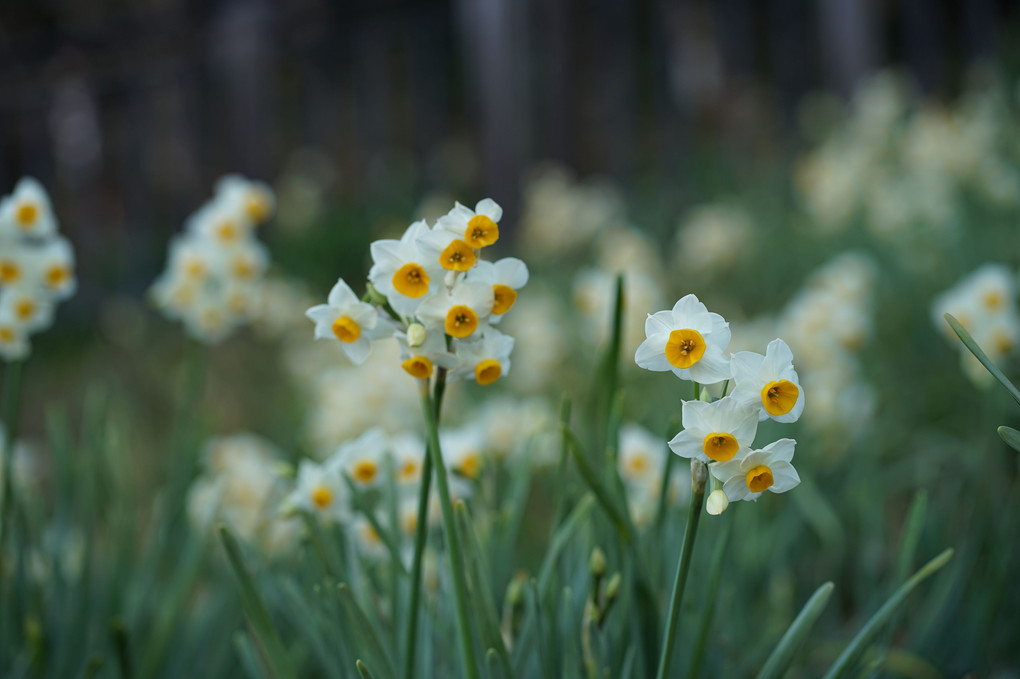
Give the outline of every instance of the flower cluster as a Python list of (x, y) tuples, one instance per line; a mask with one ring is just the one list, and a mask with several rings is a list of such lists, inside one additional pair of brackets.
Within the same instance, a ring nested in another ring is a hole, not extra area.
[[(666, 466), (662, 451), (662, 439), (638, 424), (628, 423), (621, 427), (619, 438), (619, 449), (617, 463), (618, 472), (625, 486), (629, 512), (633, 523), (639, 527), (647, 526), (654, 517), (663, 487), (663, 476)], [(684, 500), (690, 489), (690, 485), (681, 482), (683, 470), (674, 468), (666, 485), (668, 503), (672, 505)]]
[(946, 312), (956, 317), (993, 362), (1010, 355), (1020, 344), (1020, 316), (1017, 312), (1016, 297), (1016, 276), (1006, 266), (999, 264), (985, 264), (970, 274), (953, 287), (936, 298), (932, 305), (933, 321), (946, 337), (959, 346), (962, 365), (971, 380), (980, 383), (990, 383), (990, 375), (958, 339), (944, 318)]
[[(728, 323), (719, 315), (708, 311), (693, 293), (680, 299), (673, 308), (648, 315), (645, 326), (646, 338), (636, 351), (635, 360), (639, 366), (652, 371), (670, 371), (682, 379), (701, 385), (711, 385), (724, 382), (722, 398), (714, 401), (696, 400), (683, 402), (682, 411), (683, 430), (668, 443), (676, 455), (706, 464), (721, 488), (713, 491), (708, 506), (710, 513), (719, 514), (730, 501), (755, 500), (766, 490), (779, 493), (792, 489), (801, 481), (791, 462), (796, 441), (786, 437), (760, 448), (753, 448), (759, 421), (770, 419), (783, 423), (795, 422), (803, 412), (805, 400), (789, 347), (780, 338), (770, 342), (764, 355), (746, 351), (726, 355), (731, 336)], [(731, 393), (725, 393), (732, 382)]]
[(491, 263), (480, 258), (481, 250), (497, 241), (502, 210), (494, 201), (485, 198), (472, 210), (458, 203), (431, 228), (424, 220), (411, 224), (400, 238), (379, 240), (371, 244), (370, 291), (363, 302), (342, 278), (331, 290), (326, 303), (311, 307), (306, 314), (315, 324), (315, 338), (338, 341), (347, 357), (357, 365), (367, 360), (373, 341), (395, 337), (401, 348), (401, 367), (414, 378), (428, 380), (438, 368), (447, 371), (449, 382), (467, 378), (486, 386), (508, 373), (514, 340), (495, 327), (514, 304), (519, 290), (528, 281), (528, 270), (521, 260), (507, 257)]
[(52, 323), (56, 303), (69, 297), (75, 292), (74, 255), (70, 242), (58, 234), (57, 222), (45, 189), (35, 180), (27, 177), (20, 180), (11, 194), (0, 199), (0, 357), (7, 361), (21, 360), (30, 353), (29, 335), (46, 330)]
[(214, 197), (187, 219), (184, 234), (174, 239), (170, 245), (166, 269), (149, 290), (155, 304), (167, 317), (182, 321), (190, 334), (200, 341), (212, 344), (221, 341), (237, 327), (251, 320), (259, 311), (260, 282), (269, 264), (269, 253), (254, 235), (255, 227), (269, 219), (275, 210), (275, 198), (271, 189), (263, 183), (248, 180), (236, 175), (222, 177), (216, 184)]

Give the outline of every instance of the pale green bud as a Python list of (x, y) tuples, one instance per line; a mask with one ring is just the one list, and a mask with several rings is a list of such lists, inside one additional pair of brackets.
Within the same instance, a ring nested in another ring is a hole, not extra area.
[(596, 577), (602, 577), (606, 570), (606, 557), (602, 550), (596, 546), (591, 553), (590, 562), (590, 572)]
[(422, 346), (425, 342), (427, 338), (427, 331), (424, 325), (417, 322), (412, 322), (407, 329), (407, 343), (410, 348), (416, 348)]

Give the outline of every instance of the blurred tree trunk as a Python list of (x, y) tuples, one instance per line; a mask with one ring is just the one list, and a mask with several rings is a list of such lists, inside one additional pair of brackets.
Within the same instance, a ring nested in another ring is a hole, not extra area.
[[(850, 98), (861, 80), (871, 73), (879, 62), (878, 47), (882, 40), (872, 4), (869, 0), (822, 0), (819, 4), (820, 43), (825, 51), (821, 56), (827, 70), (830, 82), (834, 84), (838, 92), (846, 98)], [(926, 4), (928, 0), (917, 0), (921, 5)]]

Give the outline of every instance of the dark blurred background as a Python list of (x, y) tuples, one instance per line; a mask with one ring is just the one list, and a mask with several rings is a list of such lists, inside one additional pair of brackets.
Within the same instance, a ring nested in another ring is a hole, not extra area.
[(333, 199), (358, 202), (400, 194), (419, 197), (441, 188), (466, 201), (490, 194), (507, 207), (512, 225), (524, 171), (537, 160), (556, 159), (583, 175), (604, 173), (627, 188), (653, 175), (681, 188), (694, 167), (689, 159), (706, 148), (746, 163), (796, 149), (797, 104), (808, 91), (827, 90), (849, 98), (856, 84), (881, 67), (904, 64), (921, 93), (949, 97), (959, 88), (968, 66), (980, 60), (1007, 67), (1016, 58), (1018, 3), (992, 0), (772, 0), (671, 1), (485, 0), (349, 1), (182, 0), (5, 2), (0, 8), (0, 192), (8, 192), (20, 175), (34, 175), (52, 191), (63, 228), (79, 249), (86, 301), (93, 281), (108, 289), (142, 291), (161, 267), (166, 240), (209, 194), (215, 177), (232, 170), (279, 186), (286, 177), (313, 175)]

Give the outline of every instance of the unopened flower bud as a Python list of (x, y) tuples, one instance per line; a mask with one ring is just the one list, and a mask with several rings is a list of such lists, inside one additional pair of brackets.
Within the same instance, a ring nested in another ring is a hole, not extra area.
[(708, 389), (702, 386), (699, 396), (699, 400), (707, 403), (711, 403), (713, 399)]
[(612, 575), (607, 584), (605, 593), (607, 605), (617, 597), (622, 583), (621, 573), (617, 572)]
[(370, 283), (366, 283), (366, 292), (363, 298), (363, 301), (375, 305), (384, 305), (388, 303), (388, 298)]
[(695, 494), (704, 495), (706, 485), (708, 478), (708, 469), (706, 464), (700, 460), (696, 459), (691, 459), (691, 467), (692, 489)]
[(524, 586), (527, 580), (527, 574), (523, 572), (518, 572), (512, 579), (508, 585), (506, 595), (507, 602), (512, 606), (518, 606), (523, 602), (524, 590)]
[(606, 557), (602, 550), (596, 546), (591, 553), (590, 562), (590, 570), (593, 575), (598, 578), (602, 577), (606, 570)]
[(711, 515), (720, 515), (727, 509), (729, 502), (728, 496), (723, 490), (718, 489), (711, 492), (706, 502), (706, 511)]
[(427, 331), (424, 325), (417, 322), (412, 322), (407, 329), (407, 343), (410, 348), (416, 348), (422, 346), (425, 342), (427, 338)]

